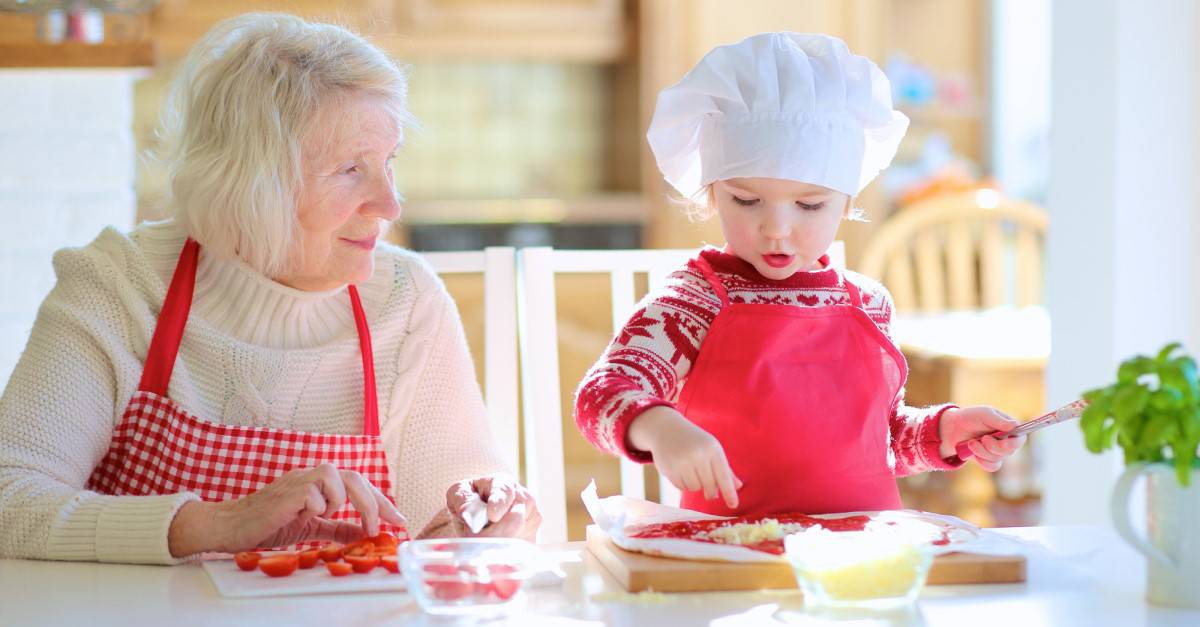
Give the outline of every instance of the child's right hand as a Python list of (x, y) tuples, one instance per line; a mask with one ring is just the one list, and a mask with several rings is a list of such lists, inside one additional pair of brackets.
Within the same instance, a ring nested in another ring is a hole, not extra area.
[(630, 423), (627, 432), (628, 443), (634, 448), (650, 452), (660, 473), (680, 490), (693, 491), (702, 490), (706, 499), (714, 499), (719, 493), (730, 510), (738, 506), (737, 490), (744, 484), (733, 473), (720, 442), (713, 436), (693, 423), (672, 407), (657, 406), (643, 412)]

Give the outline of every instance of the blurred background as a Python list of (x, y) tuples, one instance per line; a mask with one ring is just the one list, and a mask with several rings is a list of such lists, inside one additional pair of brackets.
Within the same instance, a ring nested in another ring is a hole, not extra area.
[[(1023, 420), (1075, 398), (1083, 389), (1107, 382), (1118, 359), (1175, 338), (1197, 346), (1200, 221), (1195, 203), (1197, 40), (1200, 18), (1191, 2), (1163, 2), (1149, 10), (1126, 1), (972, 0), (299, 0), (0, 0), (0, 220), (0, 285), (10, 297), (0, 308), (0, 382), (14, 366), (39, 302), (54, 284), (49, 255), (58, 247), (84, 244), (108, 223), (122, 228), (163, 215), (164, 170), (145, 154), (155, 148), (154, 129), (168, 84), (185, 52), (214, 22), (247, 11), (284, 11), (346, 26), (366, 35), (409, 68), (412, 111), (418, 119), (394, 167), (406, 208), (393, 240), (420, 251), (468, 250), (497, 245), (593, 249), (684, 248), (723, 243), (717, 223), (693, 223), (671, 201), (644, 139), (658, 91), (677, 80), (710, 48), (765, 30), (819, 31), (837, 36), (881, 66), (892, 82), (894, 102), (913, 122), (893, 165), (856, 200), (870, 221), (843, 225), (848, 267), (883, 279), (897, 300), (896, 336), (910, 362), (909, 403), (991, 404)], [(992, 526), (1085, 521), (1099, 517), (1117, 462), (1085, 454), (1074, 426), (1045, 433), (994, 476), (975, 468), (902, 480), (906, 504)], [(617, 464), (588, 446), (570, 420), (573, 388), (611, 339), (606, 276), (558, 279), (559, 339), (568, 494), (577, 494), (593, 477), (604, 494), (619, 487)], [(478, 277), (448, 277), (478, 361), (483, 335), (482, 281)], [(572, 539), (581, 538), (586, 514), (576, 507), (569, 522)]]

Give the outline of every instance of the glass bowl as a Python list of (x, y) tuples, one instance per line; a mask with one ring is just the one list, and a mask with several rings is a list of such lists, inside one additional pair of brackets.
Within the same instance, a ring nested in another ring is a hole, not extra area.
[(847, 531), (835, 532), (815, 527), (785, 538), (785, 553), (794, 570), (806, 607), (846, 608), (876, 610), (889, 610), (911, 606), (925, 583), (933, 557), (929, 549), (885, 528), (868, 531)]
[(487, 616), (503, 614), (524, 603), (524, 584), (535, 572), (536, 548), (524, 540), (508, 538), (454, 538), (410, 541), (400, 546), (401, 565), (408, 589), (423, 610), (432, 614)]

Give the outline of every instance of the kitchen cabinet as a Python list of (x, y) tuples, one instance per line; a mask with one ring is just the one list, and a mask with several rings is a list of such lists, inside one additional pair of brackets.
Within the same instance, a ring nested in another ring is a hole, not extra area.
[(344, 0), (337, 2), (314, 0), (251, 0), (164, 0), (149, 16), (151, 37), (160, 43), (165, 59), (179, 59), (216, 21), (248, 11), (284, 11), (310, 18), (343, 24), (366, 35), (390, 53), (406, 60), (433, 58), (504, 59), (528, 59), (600, 63), (615, 62), (627, 53), (628, 26), (622, 0)]

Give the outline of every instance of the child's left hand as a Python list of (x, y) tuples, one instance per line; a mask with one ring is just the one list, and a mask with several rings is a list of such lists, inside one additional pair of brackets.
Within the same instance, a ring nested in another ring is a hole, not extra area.
[(986, 435), (995, 431), (1009, 431), (1020, 424), (1017, 420), (993, 408), (985, 406), (947, 409), (941, 416), (939, 427), (940, 444), (939, 453), (945, 459), (956, 457), (955, 448), (960, 442), (974, 440), (967, 444), (980, 466), (990, 472), (994, 472), (1000, 468), (1004, 458), (1018, 450), (1026, 442), (1026, 436), (1000, 439)]

